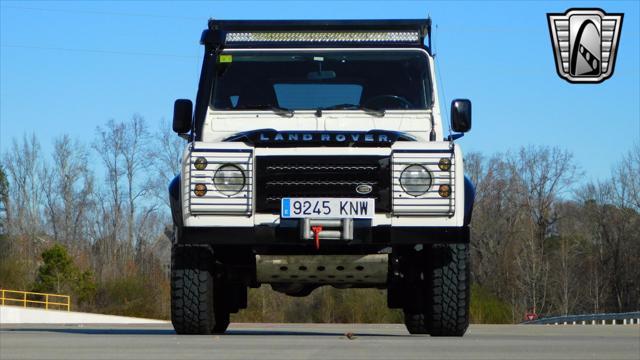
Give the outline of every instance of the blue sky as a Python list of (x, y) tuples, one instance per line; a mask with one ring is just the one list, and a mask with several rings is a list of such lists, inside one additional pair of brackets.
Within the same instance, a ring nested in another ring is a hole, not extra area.
[[(202, 51), (198, 41), (208, 18), (233, 19), (411, 18), (431, 16), (436, 26), (434, 40), (440, 74), (447, 99), (468, 98), (474, 102), (474, 129), (460, 141), (465, 151), (480, 151), (486, 154), (516, 149), (523, 145), (557, 145), (572, 152), (585, 173), (585, 180), (605, 179), (614, 163), (640, 139), (640, 6), (638, 1), (560, 2), (439, 2), (409, 1), (299, 2), (237, 1), (201, 2), (22, 2), (1, 0), (0, 5), (0, 147), (4, 152), (10, 145), (11, 138), (34, 132), (41, 140), (45, 150), (50, 149), (53, 138), (66, 133), (89, 142), (97, 127), (110, 118), (127, 119), (138, 112), (154, 125), (162, 118), (171, 119), (174, 98), (195, 98)], [(598, 85), (570, 85), (557, 76), (549, 38), (546, 12), (562, 12), (571, 7), (601, 7), (607, 12), (623, 12), (625, 16), (614, 77)]]

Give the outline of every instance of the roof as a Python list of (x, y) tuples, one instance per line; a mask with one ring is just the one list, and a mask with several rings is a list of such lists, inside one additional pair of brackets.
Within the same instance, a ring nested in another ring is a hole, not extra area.
[(428, 51), (430, 47), (431, 18), (424, 19), (364, 20), (221, 20), (209, 19), (208, 24), (208, 29), (203, 32), (201, 40), (202, 45), (218, 48), (287, 47), (351, 47), (355, 44), (364, 47), (387, 47), (391, 45), (403, 47), (417, 47), (424, 48), (426, 39)]

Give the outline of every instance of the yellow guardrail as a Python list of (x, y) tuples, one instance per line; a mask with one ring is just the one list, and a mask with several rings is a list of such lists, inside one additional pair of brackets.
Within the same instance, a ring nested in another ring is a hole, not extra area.
[(9, 290), (2, 289), (0, 292), (0, 300), (2, 305), (16, 305), (26, 307), (30, 306), (37, 307), (42, 307), (42, 304), (47, 311), (52, 305), (54, 309), (60, 309), (70, 311), (70, 296), (54, 294), (32, 292)]

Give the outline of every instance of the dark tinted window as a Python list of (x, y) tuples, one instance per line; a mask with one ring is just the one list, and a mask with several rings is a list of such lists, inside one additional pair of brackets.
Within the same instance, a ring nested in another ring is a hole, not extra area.
[(357, 84), (335, 84), (313, 83), (284, 83), (280, 84), (274, 84), (274, 88), (278, 105), (286, 108), (295, 109), (299, 109), (323, 107), (328, 107), (338, 104), (359, 104), (362, 92), (362, 86)]
[(223, 54), (216, 65), (216, 77), (212, 99), (212, 106), (217, 109), (259, 109), (268, 106), (277, 106), (293, 109), (312, 109), (333, 107), (343, 105), (355, 105), (378, 109), (422, 109), (430, 107), (431, 97), (427, 58), (424, 53), (417, 51), (335, 51), (322, 53), (314, 52), (254, 52), (244, 52)]

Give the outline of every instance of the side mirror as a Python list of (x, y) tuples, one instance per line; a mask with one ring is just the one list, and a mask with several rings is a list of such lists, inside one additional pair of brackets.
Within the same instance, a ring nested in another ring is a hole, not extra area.
[(468, 132), (471, 128), (472, 123), (471, 114), (472, 112), (471, 101), (467, 99), (454, 99), (451, 104), (451, 126), (454, 132)]
[(179, 134), (183, 134), (189, 132), (191, 126), (193, 107), (191, 100), (187, 99), (177, 99), (174, 104), (173, 125), (173, 131)]

